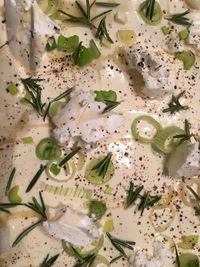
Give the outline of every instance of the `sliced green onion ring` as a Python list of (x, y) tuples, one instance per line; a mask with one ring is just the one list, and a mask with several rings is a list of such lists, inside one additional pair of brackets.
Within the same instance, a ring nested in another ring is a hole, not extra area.
[[(135, 119), (134, 120), (131, 127), (133, 138), (134, 136), (134, 139), (142, 143), (152, 143), (159, 132), (161, 131), (162, 127), (159, 122), (152, 117), (151, 116), (143, 115), (141, 116), (140, 116)], [(142, 121), (145, 121), (153, 126), (156, 130), (156, 131), (155, 135), (151, 138), (146, 138), (140, 135), (140, 134), (137, 129), (138, 124)]]
[(58, 182), (66, 182), (73, 178), (75, 174), (76, 170), (76, 168), (75, 164), (73, 160), (69, 160), (66, 164), (61, 167), (59, 167), (59, 162), (63, 159), (59, 158), (57, 160), (53, 160), (48, 162), (46, 170), (47, 175), (49, 178)]
[(138, 11), (140, 15), (144, 21), (145, 22), (150, 25), (154, 26), (159, 24), (161, 22), (162, 18), (162, 10), (160, 5), (156, 0), (155, 4), (153, 14), (152, 20), (146, 16), (147, 6), (147, 2), (146, 0), (140, 4), (139, 9)]
[[(156, 136), (153, 141), (153, 144), (157, 149), (166, 154), (170, 154), (170, 153), (174, 152), (178, 145), (178, 142), (173, 140), (173, 137), (178, 134), (184, 134), (184, 130), (178, 127), (174, 126), (169, 126), (160, 131)], [(169, 140), (170, 139), (172, 140)]]
[(48, 137), (41, 140), (36, 147), (36, 150), (35, 150), (37, 157), (41, 160), (52, 160), (60, 156), (61, 155), (61, 151), (60, 148), (54, 140)]

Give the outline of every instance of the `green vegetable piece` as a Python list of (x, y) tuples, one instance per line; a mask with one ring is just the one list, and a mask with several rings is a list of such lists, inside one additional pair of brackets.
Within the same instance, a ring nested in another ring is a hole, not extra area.
[(185, 236), (182, 238), (182, 242), (178, 243), (178, 247), (184, 249), (192, 249), (194, 245), (195, 246), (198, 242), (198, 240), (199, 236), (197, 235), (188, 235), (190, 236)]
[(19, 90), (15, 84), (11, 83), (8, 87), (9, 88), (7, 88), (10, 94), (14, 96), (15, 95), (19, 93)]
[(186, 70), (190, 70), (191, 68), (195, 63), (196, 58), (195, 57), (194, 53), (192, 51), (188, 50), (188, 51), (179, 52), (175, 53), (175, 58), (181, 60), (183, 63), (185, 71)]
[(33, 142), (33, 138), (30, 136), (26, 137), (21, 138), (21, 139), (24, 145), (25, 144), (32, 144)]
[(94, 59), (92, 50), (90, 48), (86, 48), (84, 45), (82, 48), (82, 50), (80, 54), (79, 61), (78, 59), (77, 65), (81, 67), (86, 65), (90, 64), (93, 60)]
[(140, 4), (139, 9), (138, 11), (143, 20), (148, 24), (153, 26), (157, 25), (161, 22), (162, 18), (162, 11), (159, 3), (157, 2), (155, 2), (152, 18), (151, 20), (147, 15), (146, 17), (147, 11), (147, 6), (148, 0), (146, 0)]
[(35, 151), (38, 158), (42, 160), (52, 160), (57, 158), (61, 155), (61, 151), (59, 147), (53, 139), (49, 138), (45, 138), (41, 140), (37, 146)]
[[(198, 256), (194, 255), (196, 254), (188, 253), (183, 253), (185, 254), (181, 254), (179, 257), (180, 263), (180, 267), (199, 267), (199, 261)], [(176, 263), (176, 267), (178, 267), (177, 265)]]
[(115, 101), (117, 100), (117, 96), (116, 92), (112, 91), (113, 90), (106, 91), (100, 90), (102, 91), (95, 91), (96, 97), (95, 96), (95, 101), (101, 102), (108, 101)]
[(105, 257), (101, 255), (97, 255), (94, 260), (90, 266), (93, 267), (99, 267), (97, 266), (101, 267), (99, 266), (109, 267), (111, 266), (109, 262)]
[(89, 204), (89, 216), (95, 221), (97, 221), (101, 219), (105, 214), (107, 209), (106, 204), (101, 201), (95, 200), (91, 200)]
[(60, 173), (60, 169), (57, 164), (53, 163), (51, 164), (49, 169), (51, 173), (55, 176), (56, 176)]
[(79, 37), (76, 35), (72, 36), (68, 38), (63, 36), (64, 35), (60, 35), (58, 38), (57, 43), (57, 48), (60, 52), (61, 51), (68, 53), (73, 53), (75, 49), (76, 49), (79, 44)]
[(114, 166), (111, 160), (111, 162), (110, 162), (107, 170), (105, 176), (103, 176), (103, 174), (99, 176), (96, 170), (92, 170), (94, 167), (104, 159), (104, 157), (100, 157), (102, 158), (92, 160), (87, 167), (86, 170), (85, 176), (87, 180), (91, 183), (95, 185), (100, 185), (108, 182), (113, 177), (115, 170), (114, 171)]
[(48, 38), (46, 46), (46, 50), (49, 52), (50, 52), (57, 48), (57, 46), (56, 41), (54, 36), (52, 36)]
[(188, 29), (185, 29), (179, 32), (179, 36), (181, 40), (186, 40), (188, 38), (189, 34), (189, 33)]
[(53, 102), (50, 107), (49, 110), (48, 114), (51, 118), (57, 115), (60, 111), (66, 104), (65, 102), (57, 101), (55, 102)]
[(20, 197), (18, 193), (19, 191), (19, 186), (17, 185), (13, 187), (12, 188), (8, 193), (8, 200), (12, 203), (20, 203), (22, 202), (22, 198)]
[(164, 35), (168, 35), (170, 32), (170, 28), (166, 26), (163, 26), (161, 29)]
[(96, 59), (100, 57), (101, 55), (101, 53), (96, 44), (94, 40), (92, 40), (94, 39), (90, 40), (90, 48), (93, 54), (93, 57)]
[(108, 219), (108, 221), (107, 219), (103, 226), (103, 232), (106, 233), (106, 232), (109, 233), (113, 231), (114, 229), (113, 220), (112, 219)]

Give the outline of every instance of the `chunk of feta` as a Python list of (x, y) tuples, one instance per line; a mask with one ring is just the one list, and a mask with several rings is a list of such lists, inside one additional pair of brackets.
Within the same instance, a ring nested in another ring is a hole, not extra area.
[(35, 71), (37, 66), (39, 65), (45, 52), (45, 46), (48, 37), (54, 35), (57, 31), (58, 28), (56, 23), (53, 22), (49, 17), (44, 14), (38, 5), (36, 0), (5, 0), (5, 12), (7, 32), (7, 38), (9, 42), (9, 46), (12, 53), (17, 60), (23, 64), (25, 68), (29, 71)]
[(127, 68), (131, 71), (137, 83), (139, 80), (139, 89), (146, 95), (150, 97), (158, 97), (163, 95), (168, 94), (173, 92), (176, 84), (175, 75), (174, 65), (171, 60), (171, 59), (168, 55), (161, 51), (148, 51), (137, 46), (128, 49), (122, 48), (120, 52), (124, 56), (126, 63)]
[(100, 140), (104, 139), (112, 135), (121, 125), (123, 121), (123, 116), (110, 112), (103, 114), (102, 113), (106, 106), (104, 103), (98, 102), (94, 100), (94, 94), (77, 89), (76, 89), (74, 94), (70, 100), (62, 110), (59, 114), (53, 117), (53, 121), (57, 127), (53, 131), (55, 137), (58, 142), (62, 145), (68, 144), (70, 147), (75, 141), (80, 141), (80, 145), (87, 147), (87, 144), (93, 144)]
[[(93, 242), (98, 240), (99, 239), (101, 234), (101, 230), (98, 228), (96, 226), (93, 222), (91, 218), (84, 214), (76, 211), (67, 207), (68, 208), (62, 209), (62, 213), (59, 218), (57, 218), (57, 214), (60, 212), (60, 208), (58, 213), (54, 211), (53, 212), (49, 211), (51, 215), (51, 221), (49, 218), (47, 221), (43, 222), (43, 228), (46, 233), (57, 239), (63, 240), (70, 243), (74, 246), (80, 247), (84, 247), (89, 245)], [(56, 213), (56, 218), (57, 219), (52, 219), (52, 213)]]
[(175, 177), (179, 177), (183, 176), (189, 178), (200, 174), (200, 153), (199, 144), (198, 142), (192, 143), (188, 142), (184, 142), (177, 148), (175, 152), (170, 155), (166, 163), (166, 166), (168, 170), (168, 174), (171, 176)]
[(134, 257), (132, 264), (133, 267), (170, 267), (174, 266), (174, 256), (170, 250), (166, 248), (164, 244), (163, 243), (159, 241), (155, 241), (153, 245), (153, 249), (154, 251), (153, 255), (146, 255), (148, 254), (141, 250), (139, 250), (137, 251)]

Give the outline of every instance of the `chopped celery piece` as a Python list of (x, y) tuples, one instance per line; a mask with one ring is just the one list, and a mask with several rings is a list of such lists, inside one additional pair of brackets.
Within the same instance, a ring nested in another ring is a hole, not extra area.
[(161, 29), (164, 35), (168, 35), (170, 32), (170, 28), (166, 26), (163, 26)]
[(117, 100), (117, 96), (116, 92), (112, 91), (114, 90), (105, 91), (101, 90), (102, 91), (95, 91), (96, 97), (95, 96), (95, 101), (101, 102), (108, 101), (115, 101)]
[(32, 144), (33, 142), (33, 138), (30, 136), (26, 137), (21, 138), (21, 139), (24, 145), (25, 144)]
[(194, 245), (195, 245), (199, 242), (198, 241), (199, 236), (197, 235), (188, 235), (190, 236), (185, 236), (182, 238), (182, 242), (178, 243), (178, 247), (184, 249), (192, 249)]
[(104, 224), (103, 227), (103, 232), (106, 232), (104, 233), (108, 232), (108, 233), (113, 231), (114, 229), (113, 220), (111, 219), (107, 219)]
[(96, 59), (100, 57), (101, 55), (101, 53), (96, 44), (94, 40), (92, 40), (94, 39), (90, 40), (90, 48), (93, 54), (93, 57)]
[(153, 26), (157, 25), (161, 22), (162, 18), (162, 10), (159, 3), (156, 0), (154, 8), (153, 13), (152, 19), (151, 19), (146, 15), (147, 13), (147, 5), (148, 1), (146, 0), (145, 1), (141, 3), (139, 7), (139, 11), (138, 11), (143, 20), (148, 24)]
[(19, 191), (19, 186), (17, 185), (13, 187), (8, 193), (8, 200), (12, 203), (20, 203), (22, 202), (22, 198), (20, 197), (18, 193)]
[(189, 34), (189, 33), (188, 29), (185, 29), (179, 32), (179, 36), (181, 40), (186, 40), (188, 38)]
[(184, 66), (185, 71), (186, 70), (190, 70), (191, 68), (195, 63), (196, 58), (195, 57), (194, 53), (192, 51), (188, 50), (188, 51), (179, 52), (175, 53), (175, 58), (176, 58), (182, 61)]
[(72, 36), (68, 38), (63, 36), (64, 35), (60, 35), (58, 38), (57, 43), (57, 49), (64, 52), (69, 53), (73, 53), (76, 48), (79, 44), (79, 37), (76, 35)]
[(9, 93), (14, 96), (15, 95), (19, 93), (19, 90), (15, 84), (11, 83), (10, 85), (9, 83), (8, 89)]
[(136, 39), (136, 35), (134, 31), (132, 30), (119, 30), (118, 33), (119, 40), (124, 44), (130, 46), (134, 44)]
[(105, 214), (107, 209), (106, 204), (101, 201), (95, 200), (91, 200), (89, 204), (89, 216), (95, 221), (97, 221), (101, 219)]
[(92, 50), (89, 48), (87, 48), (83, 46), (82, 49), (77, 65), (80, 66), (80, 67), (91, 63), (93, 60), (94, 59)]
[[(183, 253), (185, 254), (181, 254), (179, 257), (180, 263), (180, 267), (199, 267), (199, 261), (198, 256), (194, 255), (196, 254), (188, 253)], [(178, 267), (177, 265), (176, 263), (176, 267)]]
[(56, 176), (60, 173), (60, 169), (58, 165), (54, 163), (51, 164), (49, 169), (51, 173), (55, 176)]
[(36, 154), (39, 159), (44, 160), (52, 160), (59, 157), (61, 155), (61, 151), (59, 147), (53, 139), (49, 138), (43, 138), (38, 144), (36, 148)]

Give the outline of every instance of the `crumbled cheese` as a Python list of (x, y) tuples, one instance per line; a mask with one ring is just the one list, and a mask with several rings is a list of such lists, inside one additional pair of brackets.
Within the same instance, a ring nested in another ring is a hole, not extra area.
[(126, 61), (126, 64), (128, 68), (133, 74), (137, 80), (134, 82), (138, 82), (139, 79), (140, 81), (139, 87), (145, 95), (152, 97), (158, 97), (164, 94), (173, 92), (176, 84), (175, 73), (174, 65), (169, 56), (165, 53), (161, 51), (147, 51), (142, 48), (135, 46), (129, 49), (122, 48), (120, 52), (124, 57)]
[(114, 16), (114, 20), (117, 22), (121, 24), (126, 24), (128, 20), (127, 17), (126, 13), (121, 11), (117, 11)]
[(166, 163), (166, 166), (168, 170), (169, 175), (175, 177), (181, 177), (183, 176), (189, 178), (200, 174), (200, 154), (199, 143), (197, 142), (193, 143), (187, 142), (185, 142), (179, 146), (174, 153), (171, 154), (168, 159)]
[(58, 142), (62, 145), (68, 144), (70, 147), (75, 141), (80, 141), (80, 145), (84, 146), (84, 148), (88, 144), (93, 144), (100, 140), (104, 139), (112, 135), (121, 125), (123, 121), (123, 116), (110, 112), (103, 114), (102, 113), (106, 106), (104, 103), (98, 102), (94, 100), (95, 95), (89, 92), (83, 92), (82, 90), (76, 89), (74, 94), (71, 99), (61, 111), (59, 114), (53, 117), (53, 121), (57, 127), (53, 131), (55, 137)]

